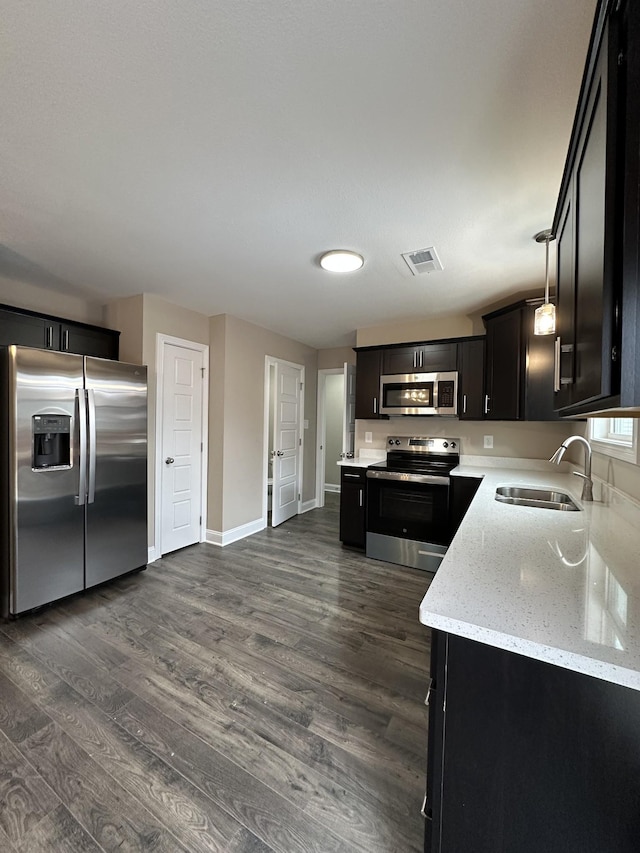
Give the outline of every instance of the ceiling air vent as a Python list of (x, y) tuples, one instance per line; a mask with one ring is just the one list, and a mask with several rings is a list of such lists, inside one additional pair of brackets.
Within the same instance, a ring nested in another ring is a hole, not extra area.
[(402, 254), (413, 275), (418, 275), (437, 270), (443, 270), (443, 266), (434, 247), (430, 247), (416, 251)]

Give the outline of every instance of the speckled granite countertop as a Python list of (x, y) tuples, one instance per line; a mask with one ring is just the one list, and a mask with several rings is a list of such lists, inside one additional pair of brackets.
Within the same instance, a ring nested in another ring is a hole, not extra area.
[(383, 462), (386, 458), (386, 453), (384, 450), (368, 454), (365, 452), (361, 452), (357, 458), (349, 459), (344, 459), (338, 460), (337, 465), (344, 467), (368, 467), (379, 462)]
[[(632, 688), (640, 691), (640, 507), (614, 490), (602, 488), (604, 502), (581, 503), (581, 481), (550, 466), (548, 471), (481, 467), (461, 465), (453, 475), (483, 477), (483, 481), (420, 607), (420, 621), (425, 625)], [(556, 487), (570, 493), (583, 511), (565, 512), (499, 503), (494, 499), (496, 486), (510, 484)]]

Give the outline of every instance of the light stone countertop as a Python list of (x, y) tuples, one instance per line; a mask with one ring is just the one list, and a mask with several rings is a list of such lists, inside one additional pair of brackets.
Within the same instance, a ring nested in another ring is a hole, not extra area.
[(358, 457), (351, 459), (341, 459), (337, 461), (337, 465), (345, 467), (368, 467), (374, 464), (385, 461), (386, 457), (386, 451), (382, 450), (373, 452), (361, 451)]
[[(484, 478), (457, 533), (420, 606), (420, 621), (425, 625), (618, 684), (640, 690), (640, 507), (617, 491), (603, 486), (595, 492), (604, 498), (604, 502), (580, 502), (581, 480), (545, 463), (534, 470), (461, 465), (452, 475)], [(583, 511), (565, 512), (506, 504), (495, 501), (496, 486), (510, 484), (557, 487), (570, 494)]]

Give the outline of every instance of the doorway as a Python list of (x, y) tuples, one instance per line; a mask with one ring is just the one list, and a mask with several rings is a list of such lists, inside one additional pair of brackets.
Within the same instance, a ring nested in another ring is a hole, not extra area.
[(303, 434), (302, 430), (304, 403), (303, 391), (304, 385), (304, 366), (267, 356), (265, 360), (265, 430), (263, 519), (265, 526), (277, 526), (300, 512), (302, 485)]
[(207, 440), (208, 390), (208, 345), (158, 334), (156, 350), (157, 377), (156, 394), (156, 416), (155, 551), (158, 556), (205, 540), (206, 524)]
[(318, 448), (316, 456), (316, 507), (325, 506), (325, 492), (340, 492), (340, 468), (337, 464), (340, 458), (353, 457), (355, 432), (355, 366), (345, 362), (342, 368), (319, 369), (318, 374), (318, 420), (317, 424)]

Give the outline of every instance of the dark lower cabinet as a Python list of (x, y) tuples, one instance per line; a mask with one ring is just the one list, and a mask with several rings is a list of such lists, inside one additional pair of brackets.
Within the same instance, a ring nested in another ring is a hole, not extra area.
[(450, 522), (451, 538), (455, 535), (482, 481), (478, 478), (471, 477), (451, 476), (450, 495)]
[(347, 466), (341, 467), (340, 524), (340, 539), (343, 544), (364, 549), (366, 542), (366, 469)]
[(0, 346), (16, 345), (46, 349), (117, 360), (119, 355), (119, 332), (113, 330), (87, 324), (70, 322), (57, 318), (7, 306), (0, 306)]
[(640, 692), (460, 637), (433, 630), (432, 675), (436, 683), (429, 700), (429, 726), (425, 850), (431, 853), (638, 853), (640, 840)]

